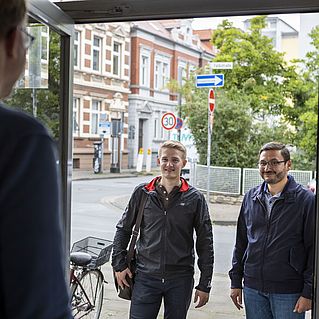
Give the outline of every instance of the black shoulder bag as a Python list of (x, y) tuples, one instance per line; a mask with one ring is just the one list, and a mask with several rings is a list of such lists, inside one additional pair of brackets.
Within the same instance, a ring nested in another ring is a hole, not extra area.
[(134, 258), (135, 254), (135, 246), (139, 232), (140, 226), (142, 219), (145, 206), (147, 198), (147, 193), (146, 195), (143, 191), (141, 201), (133, 232), (131, 238), (127, 255), (127, 260), (128, 266), (133, 276), (131, 279), (128, 275), (126, 279), (129, 285), (129, 287), (128, 287), (124, 285), (124, 289), (123, 289), (117, 284), (117, 280), (114, 273), (114, 280), (116, 288), (118, 292), (118, 296), (123, 299), (130, 300), (131, 300), (132, 292), (134, 283), (134, 279), (136, 267)]

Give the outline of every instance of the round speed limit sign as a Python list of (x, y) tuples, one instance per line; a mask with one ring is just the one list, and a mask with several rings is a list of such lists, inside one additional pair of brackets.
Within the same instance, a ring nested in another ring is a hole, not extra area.
[(171, 129), (175, 128), (176, 122), (176, 118), (174, 114), (169, 112), (164, 114), (163, 115), (161, 121), (162, 127), (167, 130), (171, 130)]

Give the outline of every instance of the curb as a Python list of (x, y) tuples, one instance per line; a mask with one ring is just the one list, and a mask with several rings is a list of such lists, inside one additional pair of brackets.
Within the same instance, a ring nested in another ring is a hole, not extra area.
[(214, 225), (223, 226), (235, 226), (237, 225), (237, 221), (212, 221), (213, 226)]
[(80, 177), (76, 177), (72, 178), (72, 181), (77, 181), (92, 180), (109, 179), (125, 178), (136, 177), (141, 176), (137, 174), (130, 174), (126, 175), (124, 174), (120, 174), (122, 175), (113, 176), (109, 175), (101, 176), (96, 176)]

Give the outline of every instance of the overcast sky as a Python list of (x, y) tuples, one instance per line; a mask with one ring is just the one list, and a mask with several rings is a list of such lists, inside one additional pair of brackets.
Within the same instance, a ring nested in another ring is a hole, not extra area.
[[(222, 20), (226, 19), (231, 21), (233, 22), (235, 27), (243, 28), (243, 21), (253, 16), (238, 16), (234, 17), (228, 17), (200, 18), (195, 18), (192, 25), (195, 30), (202, 29), (216, 29), (218, 24), (222, 22)], [(300, 23), (300, 14), (279, 14), (277, 15), (269, 15), (271, 16), (275, 16), (280, 18), (298, 31), (299, 31)]]

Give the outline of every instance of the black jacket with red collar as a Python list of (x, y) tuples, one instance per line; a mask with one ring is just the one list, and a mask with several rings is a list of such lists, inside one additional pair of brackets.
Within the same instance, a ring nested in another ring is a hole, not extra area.
[(196, 289), (206, 292), (210, 292), (214, 260), (212, 226), (207, 205), (203, 195), (198, 190), (191, 186), (183, 179), (179, 192), (172, 199), (167, 209), (165, 209), (154, 187), (158, 177), (147, 184), (140, 184), (134, 191), (120, 221), (118, 223), (113, 246), (112, 265), (115, 271), (123, 271), (127, 266), (126, 257), (128, 245), (139, 208), (142, 192), (146, 192), (148, 196), (145, 207), (140, 229), (140, 236), (136, 245), (136, 251), (137, 271), (161, 278), (171, 278), (177, 276), (192, 275), (194, 271), (194, 262), (195, 258), (193, 233), (196, 232), (196, 250), (198, 257), (198, 265), (201, 273), (199, 283)]

